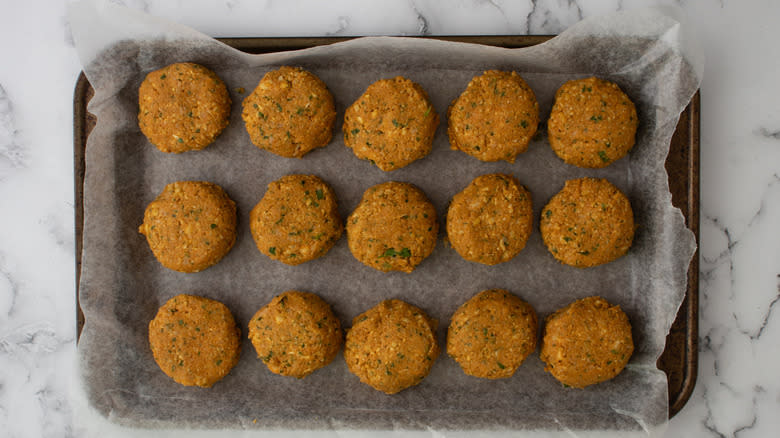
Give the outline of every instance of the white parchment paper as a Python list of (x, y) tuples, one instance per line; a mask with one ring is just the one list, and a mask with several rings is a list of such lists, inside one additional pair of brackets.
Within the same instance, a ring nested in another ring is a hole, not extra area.
[[(92, 407), (113, 421), (135, 427), (277, 428), (320, 429), (527, 430), (593, 433), (604, 430), (649, 434), (665, 426), (668, 406), (666, 376), (654, 366), (684, 293), (688, 265), (695, 248), (694, 237), (671, 202), (664, 162), (678, 117), (699, 86), (703, 62), (675, 20), (653, 11), (619, 13), (583, 21), (549, 42), (526, 49), (507, 49), (425, 39), (377, 37), (292, 52), (257, 55), (243, 54), (193, 30), (107, 3), (87, 1), (70, 5), (70, 23), (85, 72), (96, 92), (88, 108), (99, 119), (87, 145), (80, 301), (86, 320), (79, 344), (83, 386)], [(342, 357), (302, 381), (270, 374), (245, 338), (240, 362), (225, 379), (210, 389), (181, 387), (158, 370), (147, 344), (148, 323), (167, 299), (179, 293), (199, 294), (223, 301), (233, 312), (245, 335), (249, 317), (275, 295), (292, 288), (317, 293), (330, 303), (347, 328), (353, 317), (384, 299), (399, 298), (419, 306), (439, 320), (439, 343), (443, 347), (450, 316), (461, 303), (485, 288), (507, 288), (532, 304), (541, 318), (576, 299), (597, 294), (622, 307), (632, 320), (636, 350), (627, 369), (613, 380), (581, 390), (565, 388), (544, 371), (537, 351), (512, 378), (492, 381), (469, 377), (444, 352), (422, 384), (392, 396), (376, 392), (348, 372)], [(344, 219), (356, 205), (366, 187), (389, 180), (412, 182), (422, 189), (436, 206), (442, 231), (437, 249), (411, 274), (378, 272), (354, 260), (343, 237), (325, 257), (293, 268), (273, 261), (258, 252), (248, 228), (248, 212), (260, 200), (268, 183), (289, 173), (317, 174), (334, 187)], [(198, 274), (180, 274), (159, 266), (138, 229), (146, 205), (171, 181), (204, 179), (221, 185), (238, 205), (239, 222), (237, 244), (220, 263)], [(628, 255), (610, 264), (584, 270), (561, 265), (546, 251), (538, 231), (539, 211), (567, 180), (584, 176), (605, 177), (622, 189), (631, 200), (639, 230)], [(183, 60), (211, 67), (228, 85), (233, 103), (230, 125), (214, 144), (201, 151), (175, 155), (161, 153), (144, 138), (137, 125), (137, 90), (147, 72)], [(397, 75), (404, 75), (425, 87), (442, 119), (430, 156), (389, 174), (355, 157), (344, 145), (340, 130), (344, 110), (372, 81)], [(445, 116), (448, 104), (463, 91), (470, 78), (488, 69), (518, 70), (536, 93), (542, 113), (542, 131), (515, 163), (484, 163), (448, 147)], [(339, 116), (333, 143), (298, 160), (279, 157), (252, 146), (241, 119), (241, 103), (265, 72), (283, 65), (301, 66), (320, 76), (334, 95)], [(637, 142), (629, 156), (604, 169), (588, 170), (566, 165), (550, 150), (544, 129), (556, 89), (567, 80), (594, 75), (614, 81), (635, 101), (640, 119)], [(536, 227), (525, 249), (511, 261), (491, 268), (465, 261), (442, 242), (448, 200), (478, 175), (496, 172), (512, 173), (532, 192)]]

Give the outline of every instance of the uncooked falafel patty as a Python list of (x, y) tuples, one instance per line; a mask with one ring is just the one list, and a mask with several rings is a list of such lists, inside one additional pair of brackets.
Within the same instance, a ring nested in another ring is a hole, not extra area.
[(548, 123), (548, 138), (553, 151), (566, 163), (585, 168), (602, 168), (625, 156), (634, 145), (638, 121), (635, 105), (615, 83), (592, 77), (567, 82), (558, 89)]
[(525, 359), (535, 350), (538, 325), (536, 313), (529, 304), (505, 290), (499, 289), (481, 291), (458, 308), (452, 317), (447, 336), (447, 352), (461, 367), (466, 374), (478, 377), (492, 379), (511, 377)]
[(539, 109), (535, 94), (521, 77), (515, 72), (490, 70), (472, 79), (463, 93), (452, 102), (448, 110), (448, 135), (452, 149), (462, 151), (482, 161), (496, 161), (503, 160), (511, 163), (515, 161), (517, 155), (526, 151), (529, 143), (537, 131), (539, 120)]
[(355, 257), (364, 264), (381, 271), (401, 271), (409, 273), (426, 258), (430, 255), (435, 248), (438, 230), (435, 209), (423, 192), (409, 183), (388, 182), (376, 185), (366, 190), (359, 204), (347, 220), (347, 232), (349, 248)]
[(211, 144), (229, 123), (231, 104), (231, 100), (225, 84), (214, 72), (200, 65), (191, 63), (176, 63), (150, 73), (146, 76), (139, 89), (139, 109), (138, 118), (140, 129), (153, 145), (163, 152), (176, 153), (202, 149)]
[(463, 190), (454, 196), (448, 209), (446, 226), (448, 239), (453, 247), (464, 259), (488, 265), (493, 265), (511, 260), (523, 249), (532, 230), (533, 216), (531, 194), (513, 176), (502, 174), (489, 174), (477, 177)]
[(395, 78), (380, 80), (370, 85), (364, 93), (345, 112), (343, 128), (345, 145), (351, 148), (358, 158), (369, 160), (385, 171), (391, 171), (405, 166), (429, 154), (431, 150), (434, 134), (439, 123), (439, 118), (424, 89), (416, 83), (400, 76)]
[(269, 184), (266, 193), (250, 214), (250, 230), (259, 250), (269, 257), (289, 265), (297, 265), (320, 257), (328, 252), (342, 235), (343, 227), (341, 219), (338, 213), (336, 196), (330, 186), (318, 177), (311, 175), (287, 175)]
[(540, 357), (546, 364), (545, 370), (549, 372), (558, 380), (565, 385), (577, 388), (582, 388), (614, 378), (624, 369), (634, 350), (630, 323), (626, 314), (617, 306), (613, 306), (601, 297), (589, 297), (574, 302), (547, 317), (544, 331)]
[(149, 325), (149, 342), (155, 360), (163, 372), (177, 382), (186, 386), (210, 387), (228, 374), (238, 361), (240, 353), (240, 330), (228, 308), (223, 303), (203, 297), (183, 294), (172, 298), (163, 305)]
[(197, 272), (216, 264), (229, 252), (236, 240), (236, 209), (235, 204), (220, 186), (209, 182), (193, 181), (181, 181), (168, 184), (157, 198), (147, 206), (139, 232), (145, 235), (150, 248), (158, 260), (163, 266), (176, 271), (188, 273)]
[(352, 328), (347, 331), (344, 355), (349, 370), (363, 382), (382, 392), (393, 394), (421, 382), (429, 373), (440, 351), (436, 339), (436, 321), (428, 317), (421, 309), (399, 300), (386, 300), (353, 319)]
[(626, 254), (632, 243), (635, 229), (632, 210), (629, 200), (620, 190), (605, 179), (581, 178), (567, 181), (563, 189), (551, 198), (549, 202), (542, 210), (540, 228), (543, 240), (551, 254), (562, 263), (581, 268), (596, 266), (610, 262)]
[(340, 323), (333, 313), (330, 306), (318, 296), (309, 292), (288, 291), (276, 297), (253, 316), (249, 324), (249, 338), (261, 359), (271, 371), (277, 374), (299, 378), (304, 378), (314, 371), (327, 365), (335, 358), (342, 344), (342, 335)]
[(251, 140), (254, 145), (283, 157), (300, 158), (314, 149), (325, 146), (330, 142), (336, 114), (333, 98), (326, 85), (317, 76), (301, 68), (285, 66), (265, 74), (253, 92), (244, 99), (242, 117)]

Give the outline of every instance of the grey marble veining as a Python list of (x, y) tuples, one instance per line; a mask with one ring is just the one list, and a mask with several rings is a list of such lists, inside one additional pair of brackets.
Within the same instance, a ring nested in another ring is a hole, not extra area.
[[(765, 137), (769, 139), (780, 140), (780, 129), (771, 129), (762, 126), (755, 130), (757, 135)], [(777, 146), (780, 147), (780, 145)]]
[(25, 162), (25, 156), (23, 148), (18, 139), (18, 132), (15, 127), (14, 118), (13, 104), (1, 83), (0, 85), (0, 179), (4, 179), (7, 174), (12, 170), (18, 168), (23, 167)]
[(564, 2), (552, 1), (543, 1), (534, 3), (534, 7), (528, 17), (528, 28), (530, 34), (541, 34), (545, 33), (554, 34), (559, 33), (570, 25), (579, 21), (583, 18), (582, 8), (579, 3), (573, 0), (568, 0)]
[(4, 260), (0, 257), (0, 283), (2, 286), (3, 293), (0, 297), (0, 314), (2, 314), (5, 319), (10, 319), (14, 314), (15, 306), (18, 294), (19, 294), (19, 285), (5, 266)]
[[(220, 2), (181, 2), (170, 0), (122, 0), (128, 7), (166, 17), (217, 36), (521, 34), (556, 34), (584, 17), (638, 6), (679, 4), (699, 37), (708, 60), (702, 87), (701, 238), (699, 373), (695, 393), (682, 411), (669, 423), (668, 437), (773, 437), (780, 431), (780, 350), (780, 232), (780, 103), (777, 76), (780, 66), (779, 2), (628, 0), (546, 0), (534, 1), (468, 0), (450, 2), (415, 0), (392, 2), (303, 2), (231, 0)], [(79, 68), (62, 2), (5, 2), (0, 7), (0, 60), (0, 203), (3, 209), (0, 248), (0, 437), (132, 436), (221, 436), (205, 432), (145, 432), (122, 430), (78, 410), (80, 395), (72, 383), (76, 374), (75, 345), (72, 212), (71, 109), (73, 86)]]

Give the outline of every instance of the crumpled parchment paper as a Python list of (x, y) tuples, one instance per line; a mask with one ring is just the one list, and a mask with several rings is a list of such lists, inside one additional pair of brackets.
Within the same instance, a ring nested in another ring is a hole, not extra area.
[[(565, 434), (652, 434), (665, 427), (668, 409), (666, 376), (654, 366), (686, 288), (686, 272), (696, 244), (679, 211), (672, 206), (664, 163), (678, 117), (699, 86), (703, 62), (676, 21), (654, 11), (620, 13), (584, 20), (545, 44), (523, 49), (508, 49), (413, 38), (374, 37), (293, 52), (253, 55), (243, 54), (193, 30), (105, 2), (88, 1), (70, 5), (70, 23), (84, 70), (96, 93), (88, 108), (99, 119), (87, 145), (84, 195), (85, 211), (80, 302), (87, 320), (78, 345), (84, 390), (92, 407), (116, 423), (139, 427), (183, 427), (247, 429), (413, 429), (455, 434), (460, 430), (505, 431), (547, 430)], [(444, 352), (422, 384), (390, 397), (374, 390), (349, 373), (340, 354), (332, 364), (301, 381), (274, 375), (260, 362), (246, 336), (248, 318), (275, 295), (292, 288), (317, 293), (330, 303), (347, 328), (354, 316), (385, 299), (396, 298), (415, 304), (439, 320), (438, 340), (443, 348), (449, 319), (458, 305), (485, 288), (506, 288), (531, 303), (542, 318), (576, 299), (597, 294), (622, 307), (632, 320), (636, 350), (627, 369), (613, 380), (581, 390), (565, 388), (544, 371), (537, 350), (510, 379), (491, 381), (468, 377)], [(412, 182), (422, 189), (436, 206), (442, 230), (437, 248), (412, 274), (378, 272), (354, 260), (343, 237), (325, 257), (293, 268), (271, 260), (258, 252), (248, 229), (248, 215), (271, 181), (290, 173), (317, 174), (334, 187), (344, 219), (368, 187), (389, 180)], [(204, 179), (221, 185), (238, 205), (239, 222), (237, 244), (219, 264), (195, 275), (166, 270), (154, 259), (143, 236), (137, 232), (146, 205), (171, 181)], [(175, 155), (162, 154), (144, 138), (137, 125), (137, 90), (146, 73), (172, 62), (192, 61), (210, 67), (227, 83), (233, 103), (230, 125), (215, 143), (201, 151)], [(630, 254), (610, 264), (584, 270), (561, 265), (546, 251), (537, 229), (540, 210), (567, 180), (584, 176), (605, 177), (622, 189), (631, 200), (638, 229)], [(167, 299), (179, 293), (199, 294), (225, 302), (242, 326), (243, 356), (231, 373), (209, 390), (179, 386), (159, 370), (147, 345), (148, 323)], [(397, 75), (403, 75), (423, 85), (442, 119), (430, 156), (389, 174), (356, 157), (344, 146), (340, 129), (344, 111), (372, 81)], [(473, 76), (487, 69), (517, 70), (527, 81), (541, 102), (542, 131), (515, 163), (484, 163), (448, 147), (445, 110)], [(640, 119), (636, 145), (628, 157), (597, 171), (564, 165), (549, 148), (544, 127), (557, 87), (569, 79), (594, 75), (614, 81), (635, 101)], [(298, 160), (278, 157), (252, 146), (241, 119), (241, 103), (265, 72), (283, 65), (302, 66), (319, 76), (333, 93), (339, 114), (333, 143)], [(525, 249), (510, 262), (491, 267), (465, 261), (444, 243), (444, 220), (449, 199), (478, 175), (496, 172), (512, 173), (532, 192), (536, 227)]]

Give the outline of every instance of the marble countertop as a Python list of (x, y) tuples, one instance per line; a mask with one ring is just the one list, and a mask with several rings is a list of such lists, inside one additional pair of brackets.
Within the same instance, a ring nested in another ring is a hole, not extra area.
[[(776, 229), (780, 219), (780, 45), (780, 2), (712, 0), (691, 1), (585, 0), (504, 1), (488, 0), (370, 2), (366, 1), (297, 2), (233, 0), (220, 1), (124, 0), (119, 3), (185, 24), (213, 36), (244, 36), (557, 34), (584, 17), (651, 4), (680, 6), (698, 37), (707, 58), (702, 88), (701, 139), (700, 329), (698, 378), (695, 390), (684, 409), (671, 420), (666, 436), (775, 437), (780, 429), (780, 309), (780, 234)], [(0, 237), (0, 435), (12, 437), (107, 436), (149, 436), (146, 432), (121, 429), (98, 418), (84, 417), (76, 408), (79, 393), (73, 381), (76, 374), (72, 117), (73, 88), (80, 68), (66, 17), (66, 1), (6, 2), (0, 6), (0, 156), (0, 198), (3, 211)], [(168, 430), (158, 435), (185, 436)]]

